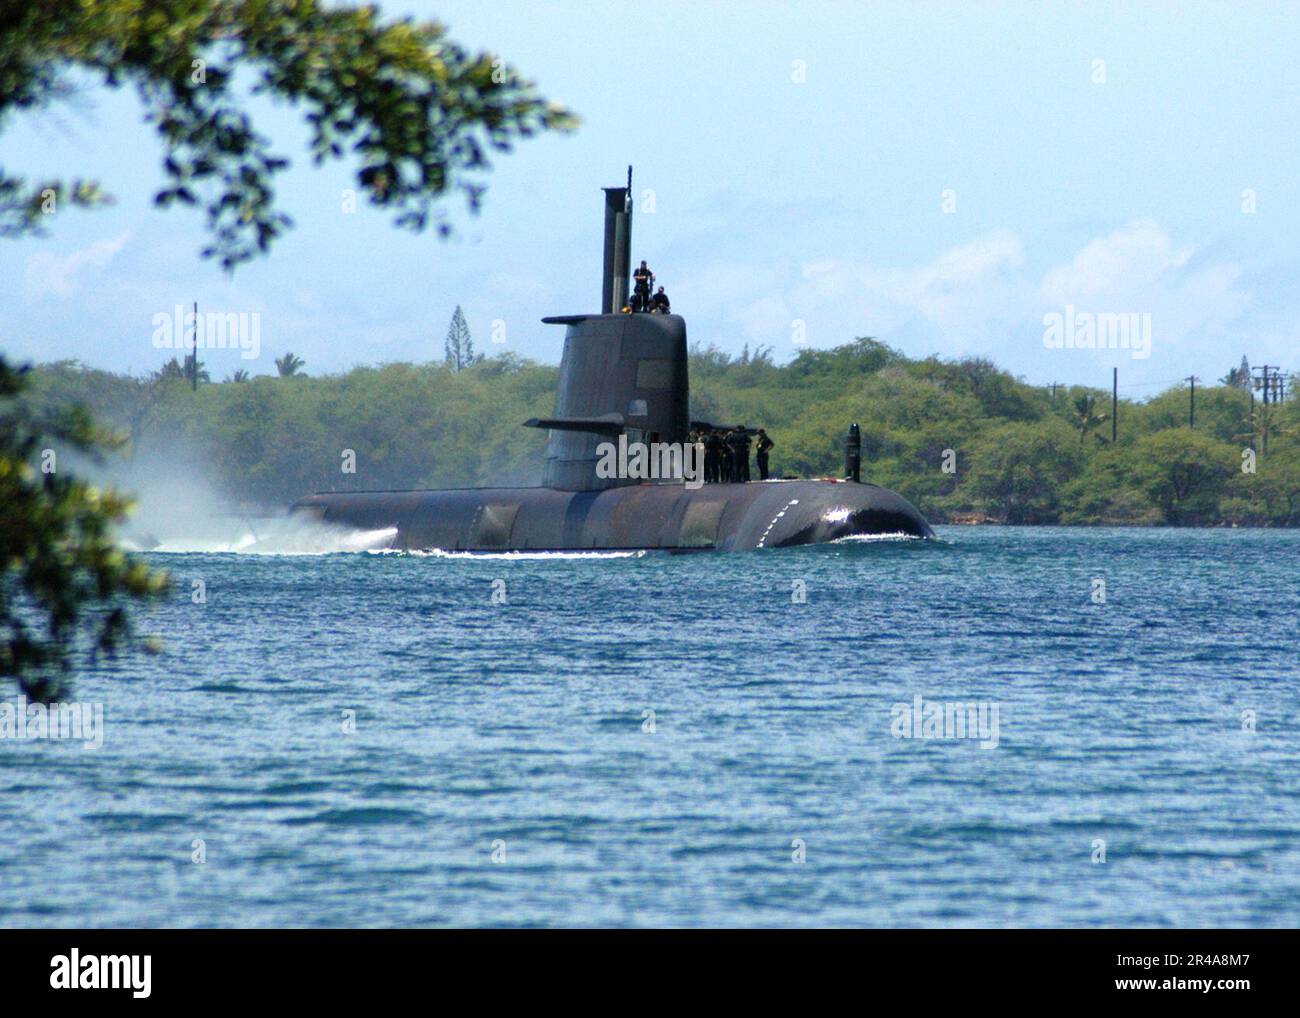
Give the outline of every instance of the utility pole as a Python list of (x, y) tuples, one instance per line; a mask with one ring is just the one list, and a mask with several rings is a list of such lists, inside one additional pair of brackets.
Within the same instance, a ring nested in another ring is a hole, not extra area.
[(1263, 403), (1279, 402), (1278, 398), (1271, 399), (1270, 395), (1277, 396), (1282, 388), (1283, 377), (1280, 367), (1264, 364), (1253, 369), (1260, 373), (1260, 377), (1253, 379), (1253, 387), (1262, 391)]
[(1195, 423), (1195, 384), (1198, 379), (1196, 375), (1188, 377), (1190, 388), (1189, 419), (1189, 427), (1194, 429)]
[(1248, 390), (1250, 399), (1249, 422), (1251, 427), (1251, 437), (1250, 448), (1254, 451), (1256, 442), (1255, 436), (1256, 432), (1255, 401), (1254, 390), (1253, 386), (1248, 386)]
[(1050, 383), (1051, 387), (1051, 398), (1053, 403), (1055, 402), (1057, 390), (1059, 383), (1055, 382)]
[(1117, 381), (1118, 371), (1117, 367), (1113, 368), (1112, 391), (1112, 445), (1117, 444), (1117, 393), (1118, 385)]
[(1261, 455), (1266, 455), (1268, 450), (1268, 435), (1270, 424), (1269, 404), (1277, 401), (1269, 397), (1276, 394), (1279, 388), (1280, 374), (1280, 367), (1264, 364), (1255, 369), (1260, 372), (1260, 377), (1253, 379), (1252, 398), (1252, 410), (1253, 408), (1253, 391), (1256, 387), (1261, 390), (1264, 408), (1261, 414), (1261, 428), (1262, 434)]
[(191, 367), (191, 373), (192, 391), (197, 391), (197, 384), (198, 362), (197, 356), (198, 344), (198, 320), (197, 301), (193, 303), (194, 321), (194, 342), (192, 347), (191, 356), (192, 360)]

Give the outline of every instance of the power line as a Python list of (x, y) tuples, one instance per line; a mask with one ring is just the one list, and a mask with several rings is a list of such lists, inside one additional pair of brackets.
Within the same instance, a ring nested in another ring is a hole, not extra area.
[(1141, 383), (1128, 383), (1118, 387), (1122, 389), (1145, 388), (1156, 386), (1170, 386), (1187, 380), (1185, 376), (1180, 378), (1163, 381), (1157, 381)]
[(1114, 366), (1112, 381), (1112, 445), (1117, 444), (1117, 420), (1118, 398), (1118, 368)]

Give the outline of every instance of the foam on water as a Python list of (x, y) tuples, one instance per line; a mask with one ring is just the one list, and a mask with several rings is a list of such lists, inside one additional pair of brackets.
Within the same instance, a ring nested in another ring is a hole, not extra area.
[(397, 527), (367, 530), (339, 527), (300, 517), (235, 521), (215, 521), (217, 525), (207, 527), (208, 533), (172, 536), (159, 539), (139, 536), (122, 540), (123, 547), (131, 551), (145, 551), (168, 554), (185, 554), (316, 555), (364, 552), (387, 549), (397, 534)]
[(838, 545), (925, 540), (917, 535), (901, 532), (894, 532), (892, 533), (866, 534), (845, 535), (828, 543)]
[(577, 560), (639, 558), (649, 553), (645, 550), (615, 551), (505, 551), (501, 552), (483, 551), (449, 551), (440, 549), (410, 550), (381, 548), (368, 550), (374, 554), (453, 559), (516, 560), (520, 561)]

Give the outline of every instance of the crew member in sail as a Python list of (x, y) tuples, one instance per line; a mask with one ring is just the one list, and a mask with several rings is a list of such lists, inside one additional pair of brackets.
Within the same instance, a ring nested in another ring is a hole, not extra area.
[(648, 267), (646, 261), (642, 260), (639, 266), (633, 273), (634, 285), (633, 299), (631, 305), (633, 311), (650, 311), (651, 292), (655, 278), (654, 274)]
[(665, 314), (670, 313), (671, 307), (669, 299), (661, 285), (652, 299), (652, 311)]

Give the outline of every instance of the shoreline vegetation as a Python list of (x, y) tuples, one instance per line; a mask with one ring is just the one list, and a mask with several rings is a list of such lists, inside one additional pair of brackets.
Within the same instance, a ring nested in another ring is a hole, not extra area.
[[(984, 359), (911, 359), (873, 339), (863, 338), (833, 349), (801, 351), (787, 364), (777, 365), (766, 348), (731, 356), (713, 347), (691, 349), (691, 419), (766, 428), (777, 443), (772, 452), (773, 476), (843, 476), (843, 436), (850, 421), (862, 426), (863, 480), (895, 489), (915, 504), (935, 524), (1300, 526), (1300, 403), (1252, 401), (1249, 370), (1233, 369), (1222, 382), (1195, 386), (1195, 427), (1189, 426), (1190, 388), (1182, 383), (1143, 401), (1121, 398), (1113, 444), (1110, 391), (1080, 386), (1027, 385)], [(126, 488), (161, 468), (202, 480), (228, 505), (280, 510), (313, 491), (539, 484), (546, 434), (520, 425), (553, 410), (558, 368), (505, 353), (468, 361), (393, 363), (315, 377), (303, 373), (300, 360), (288, 374), (209, 381), (201, 363), (197, 389), (191, 389), (190, 366), (172, 361), (145, 378), (92, 369), (70, 360), (36, 366), (30, 374), (33, 399), (49, 410), (79, 404), (125, 439), (123, 457), (112, 467), (115, 480)], [(356, 473), (345, 472), (350, 452)]]

